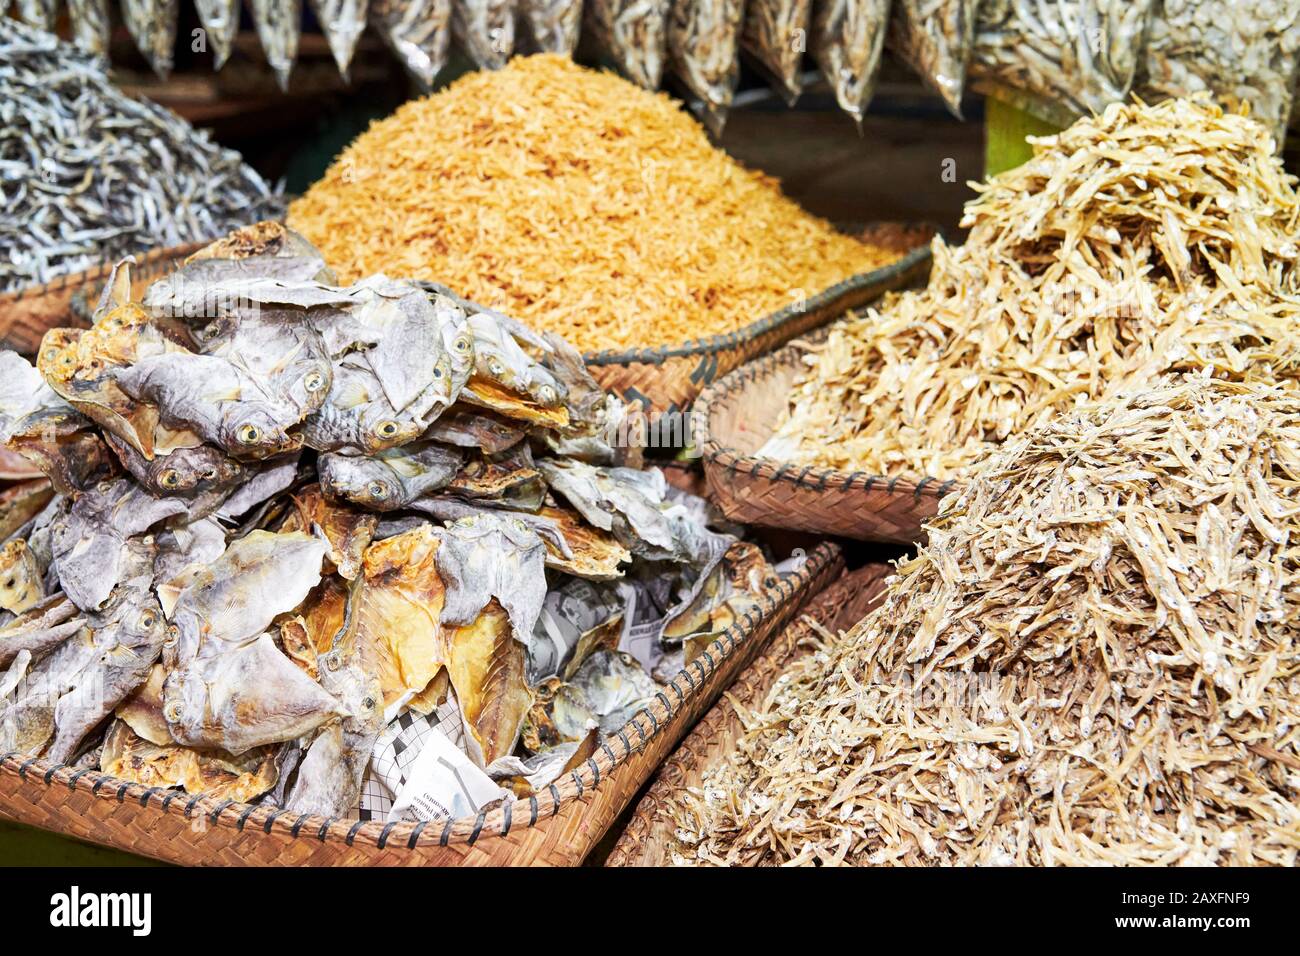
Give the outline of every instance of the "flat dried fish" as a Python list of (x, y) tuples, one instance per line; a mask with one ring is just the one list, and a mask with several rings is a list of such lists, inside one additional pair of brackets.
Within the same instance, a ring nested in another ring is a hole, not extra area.
[(373, 456), (326, 454), (319, 457), (318, 466), (322, 488), (333, 500), (350, 502), (377, 511), (392, 511), (410, 506), (415, 500), (448, 486), (461, 470), (465, 459), (458, 450), (432, 442), (417, 442), (378, 452)]
[(483, 513), (449, 523), (439, 534), (441, 544), (437, 552), (437, 566), (447, 591), (441, 621), (445, 624), (466, 627), (474, 625), (490, 602), (495, 600), (508, 616), (513, 637), (525, 647), (529, 642), (546, 593), (545, 548), (540, 538), (524, 524), (508, 514)]
[(527, 685), (525, 645), (515, 638), (513, 618), (494, 596), (470, 623), (451, 628), (448, 637), (448, 672), (466, 728), (478, 752), (471, 754), (483, 768), (514, 751), (533, 697)]

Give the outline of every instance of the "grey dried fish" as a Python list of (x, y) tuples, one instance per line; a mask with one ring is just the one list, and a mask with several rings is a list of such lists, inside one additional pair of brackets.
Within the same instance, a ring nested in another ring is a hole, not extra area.
[(424, 434), (425, 439), (465, 449), (477, 449), (488, 455), (498, 454), (518, 444), (526, 436), (523, 428), (507, 419), (488, 411), (457, 403), (437, 418)]
[(534, 627), (546, 594), (545, 548), (540, 538), (523, 524), (507, 515), (484, 514), (451, 522), (439, 534), (441, 544), (437, 552), (437, 567), (446, 588), (446, 600), (440, 620), (449, 625), (469, 626), (474, 624), (491, 600), (495, 599), (508, 615), (513, 637), (526, 647), (532, 638)]
[(450, 45), (452, 0), (369, 0), (369, 20), (379, 34), (396, 54), (407, 71), (425, 91), (430, 90), (446, 62)]
[(252, 470), (212, 445), (178, 448), (149, 460), (127, 442), (112, 433), (105, 433), (104, 438), (126, 470), (138, 484), (155, 497), (169, 496), (193, 499), (208, 495), (231, 491), (248, 478)]
[(692, 94), (702, 100), (704, 123), (715, 136), (720, 136), (739, 80), (739, 44), (744, 12), (743, 0), (673, 0), (667, 27), (667, 37), (670, 64)]
[(110, 35), (110, 24), (107, 0), (68, 0), (68, 12), (72, 27), (73, 41), (79, 48), (93, 55), (107, 57)]
[(571, 56), (576, 48), (579, 37), (582, 18), (583, 0), (519, 0), (520, 21), (522, 25), (520, 44), (531, 52), (548, 52)]
[(240, 0), (195, 0), (195, 8), (201, 25), (206, 32), (206, 39), (212, 45), (213, 59), (213, 68), (219, 70), (229, 58), (233, 48), (234, 39), (238, 31), (240, 10)]
[(107, 79), (102, 61), (51, 35), (0, 17), (0, 159), (0, 203), (7, 211), (0, 224), (0, 292), (51, 281), (57, 276), (97, 267), (129, 253), (207, 239), (245, 221), (282, 216), (283, 202), (233, 151), (223, 150), (171, 112), (146, 101), (130, 99)]
[(982, 0), (978, 15), (971, 72), (1054, 102), (1060, 102), (1077, 114), (1099, 113), (1110, 103), (1126, 99), (1141, 60), (1154, 0), (1036, 0)]
[(18, 655), (25, 652), (29, 659), (38, 659), (85, 626), (85, 618), (76, 606), (61, 593), (55, 593), (0, 628), (0, 667), (8, 667)]
[(325, 36), (340, 73), (346, 81), (354, 50), (366, 25), (367, 0), (311, 0), (311, 7)]
[(481, 69), (499, 69), (505, 66), (515, 46), (515, 0), (452, 0), (452, 33), (458, 45)]
[(179, 8), (178, 0), (122, 0), (121, 5), (123, 20), (138, 49), (159, 77), (165, 79), (169, 76), (173, 66), (173, 52), (175, 47)]
[(288, 91), (289, 81), (298, 53), (302, 7), (302, 0), (249, 0), (249, 7), (262, 48), (282, 90)]
[(889, 19), (889, 0), (818, 0), (814, 5), (812, 33), (810, 46), (812, 54), (835, 95), (839, 107), (850, 115), (859, 126), (873, 93)]
[(802, 90), (800, 72), (811, 21), (812, 0), (748, 0), (741, 38), (742, 48), (755, 58), (762, 70), (774, 83), (789, 105), (792, 105)]
[(322, 489), (334, 500), (349, 502), (382, 512), (408, 507), (415, 500), (445, 487), (457, 476), (464, 462), (464, 456), (459, 452), (433, 442), (418, 442), (378, 452), (372, 456), (325, 454), (318, 459), (318, 468)]
[(58, 8), (58, 0), (16, 0), (16, 12), (19, 20), (29, 26), (40, 30), (52, 32), (55, 27)]
[(550, 487), (569, 502), (592, 527), (613, 533), (620, 543), (634, 554), (652, 559), (661, 559), (679, 554), (681, 550), (662, 508), (667, 492), (663, 474), (656, 469), (642, 472), (624, 468), (600, 468), (572, 461), (543, 459), (537, 463)]
[(981, 0), (894, 0), (888, 38), (891, 50), (911, 66), (928, 86), (942, 98), (955, 117), (961, 118), (961, 103), (969, 59), (974, 45), (976, 21)]
[(667, 56), (667, 26), (672, 0), (585, 0), (585, 22), (592, 35), (624, 75), (646, 89), (655, 90), (659, 88)]

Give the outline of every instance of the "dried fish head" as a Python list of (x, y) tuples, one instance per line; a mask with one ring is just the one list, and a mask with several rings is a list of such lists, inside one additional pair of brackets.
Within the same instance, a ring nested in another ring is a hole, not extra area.
[(332, 500), (349, 502), (377, 511), (389, 511), (405, 507), (418, 498), (446, 487), (461, 470), (464, 458), (460, 452), (433, 442), (418, 442), (378, 452), (370, 456), (332, 453), (319, 456), (318, 467), (322, 489)]
[(373, 372), (351, 357), (335, 364), (331, 389), (323, 406), (304, 423), (303, 436), (308, 446), (322, 452), (340, 451), (365, 455), (411, 443), (419, 438), (427, 426), (425, 420), (399, 412), (390, 404)]
[(8, 541), (0, 550), (0, 608), (17, 615), (21, 615), (41, 603), (45, 597), (44, 572), (26, 540), (20, 538)]
[(155, 497), (170, 496), (192, 498), (207, 493), (228, 491), (247, 479), (251, 470), (213, 445), (202, 444), (186, 448), (178, 448), (149, 460), (129, 443), (110, 432), (103, 436), (129, 474), (146, 490)]
[(477, 449), (488, 455), (494, 455), (505, 451), (522, 441), (526, 433), (519, 425), (492, 413), (463, 404), (456, 404), (441, 415), (431, 424), (424, 436), (428, 440), (465, 449)]
[(468, 322), (474, 341), (474, 367), (464, 394), (465, 401), (488, 408), (512, 419), (562, 429), (569, 424), (569, 412), (565, 405), (567, 393), (563, 385), (543, 364), (526, 353), (516, 340), (511, 328), (499, 317), (487, 311), (480, 311), (470, 315)]
[(675, 555), (679, 550), (671, 525), (661, 509), (667, 492), (663, 474), (657, 470), (640, 471), (624, 468), (601, 468), (570, 460), (543, 459), (537, 463), (549, 486), (571, 504), (591, 526), (610, 533), (634, 554), (654, 559)]

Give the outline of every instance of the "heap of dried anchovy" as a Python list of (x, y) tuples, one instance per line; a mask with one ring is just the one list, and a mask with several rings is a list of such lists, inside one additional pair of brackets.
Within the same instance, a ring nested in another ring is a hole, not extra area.
[(1079, 400), (1099, 397), (1124, 379), (1144, 380), (1194, 360), (1236, 371), (1248, 365), (1250, 349), (1260, 350), (1259, 375), (1294, 375), (1295, 358), (1275, 344), (1300, 332), (1300, 198), (1276, 155), (1268, 129), (1243, 116), (1226, 114), (1204, 98), (1112, 107), (1099, 117), (1082, 120), (1057, 136), (1034, 140), (1033, 160), (984, 184), (962, 223), (971, 229), (966, 244), (952, 249), (936, 239), (934, 266), (927, 289), (890, 298), (880, 309), (838, 325), (808, 359), (810, 371), (793, 392), (785, 419), (761, 453), (773, 458), (879, 474), (959, 478), (1004, 440)]
[(1300, 0), (1256, 0), (1250, 4), (1232, 0), (1161, 0), (1156, 6), (1146, 48), (1144, 81), (1139, 92), (1143, 99), (1161, 95), (1180, 96), (1207, 89), (1220, 101), (1232, 106), (1244, 101), (1250, 104), (1252, 115), (1270, 127), (1282, 144), (1300, 64)]
[(971, 70), (974, 75), (987, 77), (1019, 89), (1027, 90), (1053, 102), (1062, 102), (1074, 113), (1100, 112), (1110, 103), (1126, 99), (1141, 60), (1149, 19), (1155, 0), (1042, 0), (1034, 4), (1012, 0), (981, 0)]
[(1300, 400), (1293, 389), (1225, 382), (1195, 373), (1157, 382), (1126, 397), (1078, 409), (1004, 447), (961, 495), (949, 497), (922, 553), (900, 565), (880, 609), (794, 665), (753, 712), (742, 712), (746, 731), (738, 750), (683, 799), (676, 813), (682, 861), (733, 864), (1297, 864), (1300, 848)]
[(977, 11), (982, 0), (894, 0), (889, 36), (891, 50), (912, 66), (927, 85), (942, 97), (951, 112), (961, 119), (961, 104), (968, 61), (973, 47)]
[(671, 65), (691, 92), (702, 100), (704, 121), (715, 136), (720, 134), (739, 79), (738, 50), (744, 11), (742, 0), (674, 0), (668, 22), (668, 46)]
[(835, 95), (838, 105), (860, 124), (873, 93), (889, 19), (889, 0), (818, 0), (814, 5), (811, 52)]
[(93, 58), (52, 36), (9, 20), (0, 20), (0, 206), (7, 212), (0, 220), (0, 292), (46, 282), (59, 275), (80, 271), (128, 253), (210, 238), (250, 219), (281, 215), (283, 203), (234, 152), (220, 149), (177, 116), (152, 103), (131, 99), (114, 87)]

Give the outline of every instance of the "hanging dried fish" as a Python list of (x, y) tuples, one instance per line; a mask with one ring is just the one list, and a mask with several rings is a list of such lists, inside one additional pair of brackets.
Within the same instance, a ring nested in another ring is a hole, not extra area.
[(548, 52), (571, 56), (577, 46), (582, 18), (583, 0), (519, 0), (520, 22), (522, 26), (519, 43), (531, 52)]
[(297, 57), (299, 43), (302, 8), (302, 0), (249, 0), (249, 6), (262, 49), (282, 91), (288, 91), (290, 77)]
[(1015, 0), (981, 0), (970, 72), (1064, 105), (1075, 114), (1099, 113), (1110, 103), (1123, 101), (1131, 88), (1141, 60), (1154, 0), (1041, 0), (1032, 4)]
[(585, 20), (589, 30), (620, 71), (629, 79), (648, 90), (658, 90), (667, 57), (667, 26), (672, 0), (585, 0)]
[(690, 91), (702, 101), (705, 123), (715, 136), (720, 136), (739, 78), (738, 48), (743, 17), (743, 0), (673, 0), (667, 30), (670, 64)]
[(367, 0), (310, 0), (310, 5), (325, 36), (341, 75), (347, 81), (349, 67), (354, 51), (366, 24)]
[(968, 63), (974, 44), (978, 9), (983, 0), (894, 0), (888, 38), (891, 50), (909, 64), (932, 90), (942, 97), (954, 117), (961, 118), (961, 103)]
[(200, 22), (206, 34), (206, 41), (211, 44), (213, 55), (213, 68), (219, 70), (227, 61), (232, 51), (234, 39), (238, 31), (240, 11), (240, 0), (195, 0), (195, 8)]
[(110, 24), (107, 0), (68, 0), (68, 13), (72, 28), (73, 41), (77, 47), (92, 55), (107, 57), (110, 37)]
[(369, 0), (369, 21), (398, 57), (407, 71), (425, 91), (430, 90), (446, 62), (450, 45), (452, 0)]
[(800, 70), (804, 54), (808, 47), (808, 34), (811, 20), (812, 0), (749, 0), (745, 5), (745, 16), (741, 40), (743, 49), (753, 56), (766, 76), (771, 80), (789, 105), (793, 105), (801, 90)]
[(1272, 130), (1281, 149), (1300, 68), (1300, 0), (1260, 0), (1247, 4), (1225, 0), (1157, 0), (1145, 49), (1144, 68), (1138, 92), (1145, 101), (1162, 96), (1186, 96), (1205, 89), (1231, 109), (1248, 102), (1253, 116)]
[(831, 88), (841, 109), (849, 114), (859, 126), (873, 93), (889, 19), (889, 0), (818, 0), (814, 5), (811, 52)]
[(172, 69), (179, 11), (179, 0), (122, 0), (121, 7), (124, 22), (137, 47), (156, 74), (164, 80), (168, 78)]
[(452, 31), (457, 44), (481, 69), (499, 69), (505, 66), (515, 46), (515, 0), (452, 0)]
[(19, 20), (30, 27), (49, 32), (54, 31), (58, 8), (58, 0), (16, 0), (16, 12)]

